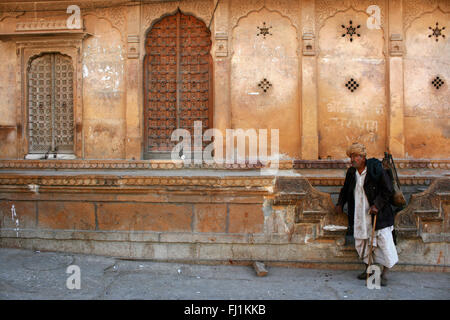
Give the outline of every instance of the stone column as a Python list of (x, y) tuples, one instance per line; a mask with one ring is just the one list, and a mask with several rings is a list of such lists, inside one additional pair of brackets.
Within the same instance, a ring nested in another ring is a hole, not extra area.
[(315, 7), (314, 0), (304, 0), (302, 3), (301, 16), (302, 14), (302, 38), (303, 46), (302, 50), (301, 77), (301, 155), (302, 159), (314, 160), (318, 158), (319, 151), (318, 148), (319, 144), (318, 137), (318, 110), (317, 87), (317, 63), (315, 39)]
[(404, 91), (403, 80), (403, 36), (402, 23), (403, 19), (402, 14), (402, 0), (393, 0), (389, 2), (388, 12), (389, 54), (389, 110), (387, 118), (388, 126), (387, 146), (390, 153), (397, 158), (405, 158), (404, 120), (404, 102), (403, 95)]
[[(221, 0), (216, 10), (211, 28), (212, 42), (213, 40), (211, 53), (213, 60), (213, 70), (214, 74), (213, 81), (214, 110), (213, 117), (213, 127), (220, 130), (225, 138), (226, 130), (231, 128), (231, 112), (230, 89), (230, 77), (231, 71), (229, 45), (229, 22), (230, 0)], [(216, 5), (218, 0), (214, 0), (214, 8)], [(223, 155), (225, 156), (225, 146)]]
[(139, 42), (143, 40), (139, 38), (140, 30), (140, 6), (127, 6), (127, 50), (126, 73), (126, 107), (125, 112), (126, 126), (125, 149), (125, 159), (136, 160), (141, 159), (142, 134), (140, 126), (141, 120), (142, 101), (139, 92), (141, 74), (140, 69), (140, 47)]

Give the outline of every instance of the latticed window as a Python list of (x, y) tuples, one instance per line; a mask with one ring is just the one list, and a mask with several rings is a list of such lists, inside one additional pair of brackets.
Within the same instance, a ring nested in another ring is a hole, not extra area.
[(74, 153), (74, 123), (73, 100), (73, 67), (71, 58), (58, 53), (45, 53), (35, 58), (30, 62), (28, 72), (28, 111), (29, 153)]
[(146, 57), (144, 63), (145, 91), (145, 158), (167, 158), (177, 142), (171, 142), (171, 134), (176, 128), (188, 129), (193, 137), (194, 121), (202, 121), (203, 131), (212, 125), (212, 89), (212, 72), (210, 51), (211, 47), (211, 39), (210, 32), (203, 22), (192, 16), (183, 14), (179, 10), (176, 14), (163, 18), (153, 26), (147, 36), (145, 45), (146, 51)]

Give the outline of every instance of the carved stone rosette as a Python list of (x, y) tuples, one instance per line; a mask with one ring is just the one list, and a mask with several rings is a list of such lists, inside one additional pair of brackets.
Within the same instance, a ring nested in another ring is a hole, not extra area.
[(345, 11), (352, 8), (357, 11), (361, 11), (366, 12), (367, 8), (371, 5), (376, 5), (381, 9), (380, 16), (382, 29), (385, 21), (385, 2), (379, 0), (375, 1), (361, 0), (343, 0), (339, 1), (333, 0), (318, 0), (315, 2), (316, 20), (315, 19), (316, 27), (316, 33), (318, 33), (325, 23), (328, 18), (333, 17), (336, 13)]

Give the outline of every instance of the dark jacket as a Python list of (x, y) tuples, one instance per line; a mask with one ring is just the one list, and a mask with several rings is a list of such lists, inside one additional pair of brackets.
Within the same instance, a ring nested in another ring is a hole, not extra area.
[[(367, 197), (370, 206), (375, 205), (378, 210), (376, 226), (375, 230), (377, 230), (394, 225), (394, 213), (390, 204), (390, 199), (393, 193), (392, 184), (388, 175), (384, 169), (383, 169), (379, 160), (373, 158), (366, 160), (367, 172), (363, 188)], [(348, 208), (349, 228), (352, 232), (354, 223), (354, 211), (355, 207), (354, 192), (356, 184), (356, 168), (350, 167), (347, 171), (343, 187), (340, 192), (337, 205), (341, 205), (343, 207), (347, 202)]]

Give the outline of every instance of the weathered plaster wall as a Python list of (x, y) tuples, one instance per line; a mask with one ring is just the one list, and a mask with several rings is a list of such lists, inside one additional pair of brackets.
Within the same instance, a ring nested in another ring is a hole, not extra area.
[[(448, 83), (450, 79), (450, 70), (449, 66), (450, 48), (447, 31), (450, 14), (444, 14), (440, 9), (436, 9), (431, 13), (425, 14), (412, 22), (410, 27), (405, 31), (405, 46), (406, 54), (404, 59), (405, 131), (405, 149), (407, 157), (416, 158), (449, 158), (450, 121), (450, 93)], [(428, 28), (435, 28), (438, 21), (439, 28), (447, 26), (442, 32), (446, 37), (439, 36), (437, 42), (435, 36), (429, 37), (434, 32)], [(445, 82), (438, 90), (431, 82), (438, 76)]]
[[(263, 9), (250, 13), (239, 21), (232, 34), (231, 87), (231, 124), (233, 128), (242, 128), (267, 129), (269, 133), (271, 129), (279, 129), (280, 153), (288, 157), (295, 158), (299, 157), (300, 146), (298, 76), (299, 78), (299, 63), (297, 55), (298, 40), (296, 30), (288, 18), (284, 17), (279, 13)], [(271, 84), (265, 93), (258, 85), (264, 78)], [(265, 35), (259, 32), (257, 27), (264, 28), (264, 21), (269, 29), (270, 34)], [(267, 142), (270, 146), (270, 138)]]
[[(386, 123), (385, 64), (383, 52), (383, 30), (371, 30), (367, 28), (366, 21), (369, 16), (365, 13), (349, 9), (328, 19), (319, 33), (318, 81), (319, 109), (318, 119), (319, 125), (319, 157), (323, 159), (330, 158), (346, 158), (345, 151), (347, 146), (356, 140), (364, 143), (367, 147), (369, 155), (381, 157), (385, 150), (386, 132)], [(360, 36), (354, 34), (351, 41), (346, 29), (341, 26), (350, 27), (350, 21)], [(358, 86), (352, 93), (345, 85), (352, 79), (357, 82)]]
[(119, 159), (125, 157), (125, 110), (126, 106), (125, 85), (125, 54), (120, 32), (111, 25), (109, 21), (90, 15), (85, 15), (85, 21), (86, 29), (93, 35), (84, 41), (82, 57), (83, 81), (83, 106), (84, 150), (86, 158), (97, 159)]
[(15, 75), (16, 56), (15, 51), (15, 44), (10, 42), (4, 42), (0, 41), (0, 123), (0, 157), (4, 159), (12, 159), (17, 156), (16, 143), (16, 120), (15, 87), (16, 80)]

